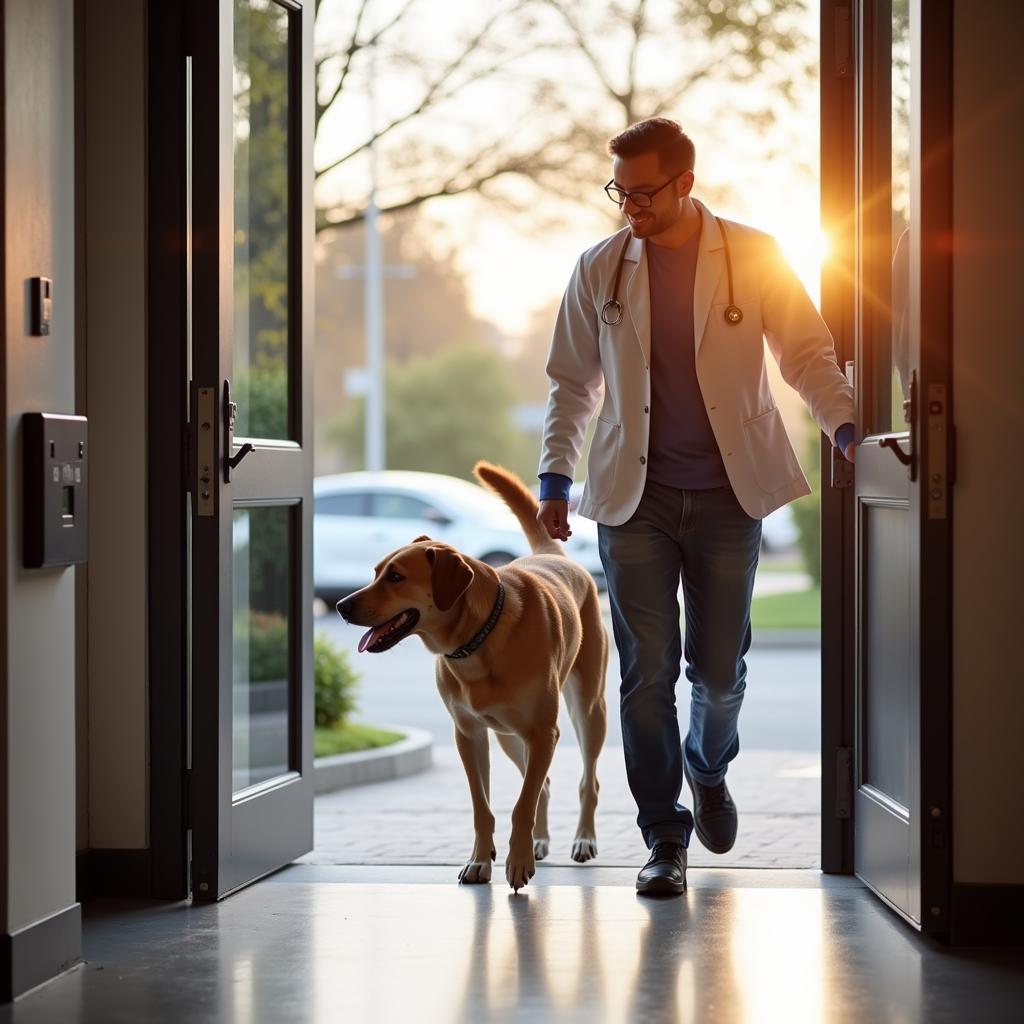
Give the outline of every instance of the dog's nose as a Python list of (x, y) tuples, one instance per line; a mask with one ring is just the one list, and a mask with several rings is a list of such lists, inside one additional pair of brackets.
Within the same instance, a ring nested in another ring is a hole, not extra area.
[(348, 621), (353, 611), (353, 602), (351, 597), (337, 601), (336, 609), (341, 617), (347, 621)]

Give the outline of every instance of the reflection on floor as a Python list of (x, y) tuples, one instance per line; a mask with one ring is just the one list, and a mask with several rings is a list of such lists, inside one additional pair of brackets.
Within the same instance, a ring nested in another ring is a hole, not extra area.
[(643, 1021), (858, 1021), (998, 1022), (1014, 1020), (1024, 1002), (1024, 972), (1019, 951), (949, 951), (917, 936), (854, 880), (801, 871), (692, 871), (687, 895), (657, 902), (635, 895), (632, 870), (542, 867), (533, 885), (515, 896), (500, 882), (474, 888), (452, 885), (447, 868), (343, 868), (299, 864), (216, 905), (147, 905), (105, 902), (88, 906), (85, 916), (85, 964), (0, 1011), (0, 1022), (330, 1022)]

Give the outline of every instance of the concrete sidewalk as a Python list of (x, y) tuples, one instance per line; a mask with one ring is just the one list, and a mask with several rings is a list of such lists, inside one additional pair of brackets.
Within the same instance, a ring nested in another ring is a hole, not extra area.
[[(435, 746), (433, 768), (417, 775), (318, 796), (315, 805), (315, 850), (301, 861), (316, 864), (462, 865), (472, 845), (472, 815), (467, 783), (455, 746)], [(711, 855), (692, 837), (689, 863), (695, 867), (815, 868), (819, 865), (820, 763), (816, 753), (754, 750), (742, 752), (730, 768), (729, 785), (739, 809), (740, 823), (736, 846), (725, 856)], [(622, 748), (608, 746), (601, 755), (598, 775), (601, 788), (597, 819), (599, 857), (592, 863), (598, 867), (639, 867), (647, 856), (635, 822), (636, 810), (626, 782)], [(552, 791), (549, 816), (552, 850), (547, 865), (574, 865), (569, 856), (577, 816), (577, 787), (582, 768), (577, 747), (566, 744), (557, 750), (551, 773)], [(521, 784), (519, 774), (492, 739), (491, 770), (492, 807), (497, 817), (498, 878), (507, 848), (511, 812)]]

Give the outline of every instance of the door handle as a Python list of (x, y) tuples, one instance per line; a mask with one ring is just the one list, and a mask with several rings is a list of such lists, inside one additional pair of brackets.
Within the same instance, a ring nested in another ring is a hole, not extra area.
[(225, 474), (228, 475), (230, 469), (236, 468), (241, 461), (251, 452), (255, 450), (255, 446), (249, 442), (245, 442), (236, 454), (226, 458)]
[(898, 440), (892, 437), (882, 438), (879, 443), (880, 448), (889, 448), (903, 465), (908, 467), (909, 478), (913, 483), (917, 478), (917, 453), (918, 449), (917, 436), (917, 414), (918, 410), (916, 370), (911, 373), (909, 389), (909, 399), (904, 403), (905, 417), (909, 424), (909, 451), (905, 452), (900, 448)]
[(233, 438), (235, 420), (237, 412), (237, 404), (231, 400), (231, 390), (230, 381), (225, 379), (224, 383), (222, 407), (223, 427), (223, 478), (225, 483), (230, 482), (230, 474), (248, 454), (255, 450), (255, 446), (247, 442), (243, 444), (237, 453), (230, 455), (234, 443)]
[(900, 462), (906, 466), (912, 466), (914, 460), (912, 452), (905, 453), (900, 447), (897, 438), (887, 437), (878, 442), (880, 447), (890, 449)]

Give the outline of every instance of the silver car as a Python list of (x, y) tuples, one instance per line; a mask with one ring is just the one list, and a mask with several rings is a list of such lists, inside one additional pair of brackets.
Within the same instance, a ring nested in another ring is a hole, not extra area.
[[(468, 555), (496, 566), (530, 553), (530, 546), (517, 520), (501, 499), (474, 483), (447, 475), (410, 471), (348, 472), (315, 479), (314, 483), (314, 586), (316, 594), (329, 603), (370, 583), (374, 565), (388, 553), (424, 534), (449, 544)], [(603, 589), (604, 576), (599, 557), (596, 524), (575, 516), (572, 523), (573, 535), (566, 544), (566, 553), (584, 565)]]

